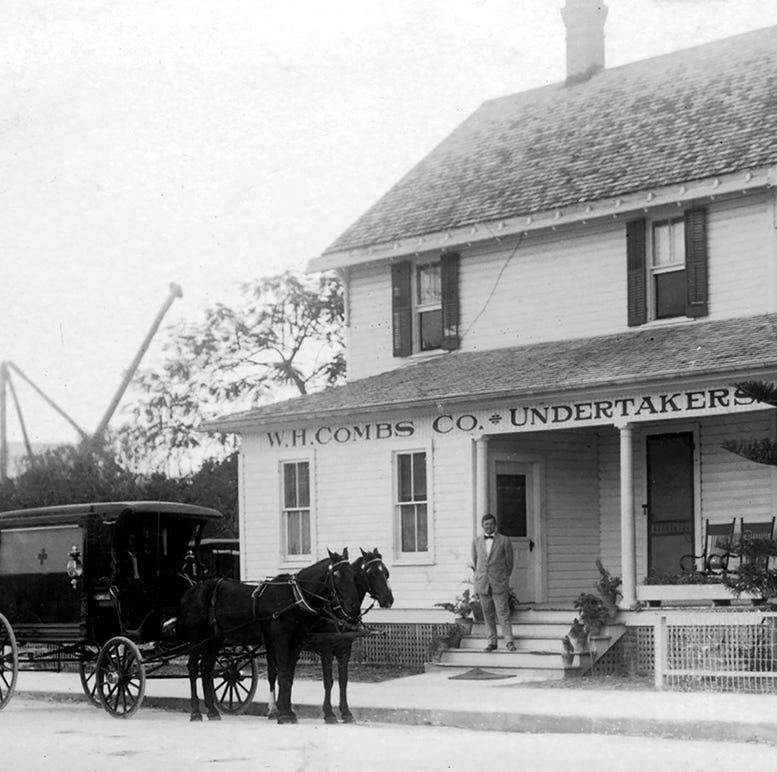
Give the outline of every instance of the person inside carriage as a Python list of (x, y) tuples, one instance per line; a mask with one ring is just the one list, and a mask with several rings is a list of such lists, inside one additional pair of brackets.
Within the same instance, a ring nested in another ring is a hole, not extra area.
[(127, 537), (126, 543), (117, 550), (116, 554), (113, 583), (118, 589), (121, 622), (125, 632), (133, 637), (138, 635), (151, 610), (151, 595), (149, 583), (153, 570), (152, 548), (146, 531), (143, 547), (140, 547), (141, 540), (137, 532), (132, 531)]

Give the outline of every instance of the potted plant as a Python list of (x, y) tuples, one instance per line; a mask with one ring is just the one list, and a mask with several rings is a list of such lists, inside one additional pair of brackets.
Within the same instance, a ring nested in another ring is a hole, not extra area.
[(744, 593), (750, 595), (761, 602), (765, 602), (769, 599), (777, 597), (777, 569), (771, 567), (771, 563), (777, 555), (777, 540), (760, 536), (744, 536), (741, 541), (739, 548), (739, 554), (741, 561), (736, 573), (727, 573), (722, 576), (722, 583), (737, 597)]
[(435, 606), (442, 608), (453, 613), (456, 617), (455, 622), (461, 627), (467, 627), (471, 628), (476, 609), (480, 611), (482, 619), (482, 609), (476, 595), (467, 587), (453, 602), (436, 603)]
[(610, 611), (600, 596), (589, 593), (581, 593), (575, 601), (574, 606), (579, 612), (580, 621), (589, 635), (598, 635), (601, 631), (602, 627), (610, 621)]
[(600, 575), (595, 587), (608, 611), (609, 621), (616, 619), (618, 607), (618, 602), (622, 596), (620, 589), (622, 582), (621, 578), (613, 576), (603, 565), (601, 559), (597, 559), (595, 562)]
[(565, 667), (570, 667), (573, 665), (574, 659), (575, 648), (570, 639), (569, 635), (562, 637), (562, 645), (563, 649), (562, 654), (562, 662)]
[(566, 651), (566, 643), (563, 641), (568, 641), (571, 646), (571, 653), (581, 653), (588, 650), (588, 635), (586, 629), (577, 617), (573, 621), (569, 632), (562, 641)]

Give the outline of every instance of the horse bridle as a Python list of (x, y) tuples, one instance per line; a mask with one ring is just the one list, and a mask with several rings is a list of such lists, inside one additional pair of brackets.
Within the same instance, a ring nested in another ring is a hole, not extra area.
[(370, 584), (369, 577), (371, 569), (369, 567), (375, 564), (378, 564), (377, 570), (388, 579), (390, 574), (381, 557), (375, 557), (363, 562), (361, 566), (361, 570), (364, 574), (367, 581), (367, 592), (372, 599), (376, 601), (379, 599), (372, 589)]
[(388, 581), (389, 574), (388, 569), (383, 562), (382, 557), (374, 557), (368, 560), (362, 560), (360, 568), (360, 572), (364, 575), (367, 589), (367, 593), (373, 602), (359, 615), (362, 617), (371, 611), (375, 604), (379, 599), (372, 589), (369, 578), (371, 569), (369, 567), (377, 563), (379, 572), (384, 575)]

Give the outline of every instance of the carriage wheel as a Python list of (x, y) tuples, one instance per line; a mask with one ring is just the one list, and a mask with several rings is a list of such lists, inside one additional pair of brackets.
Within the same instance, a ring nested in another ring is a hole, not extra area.
[(97, 670), (97, 659), (100, 649), (96, 646), (86, 646), (79, 662), (79, 672), (81, 684), (88, 701), (94, 706), (101, 709), (103, 706), (98, 694), (96, 674)]
[(14, 693), (18, 672), (18, 645), (12, 627), (6, 618), (0, 613), (0, 711), (7, 705)]
[(217, 706), (221, 713), (232, 715), (239, 715), (244, 713), (253, 700), (258, 684), (258, 666), (249, 646), (222, 650), (216, 661), (213, 676), (214, 689)]
[(131, 640), (122, 636), (118, 636), (109, 640), (101, 649), (97, 659), (96, 670), (96, 692), (102, 706), (115, 718), (128, 718), (134, 714), (141, 705), (145, 691), (145, 668), (140, 650)]

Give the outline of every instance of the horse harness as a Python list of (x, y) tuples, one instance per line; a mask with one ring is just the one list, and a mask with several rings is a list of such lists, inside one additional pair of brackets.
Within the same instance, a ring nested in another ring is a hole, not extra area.
[[(297, 605), (303, 611), (312, 615), (326, 614), (333, 621), (338, 622), (349, 618), (343, 607), (334, 579), (335, 569), (339, 566), (344, 564), (348, 565), (348, 560), (342, 559), (336, 563), (330, 563), (327, 569), (326, 583), (334, 600), (334, 604), (325, 604), (319, 611), (312, 607), (305, 596), (305, 592), (317, 599), (325, 601), (330, 600), (325, 596), (303, 589), (296, 574), (291, 575), (288, 579), (282, 582), (267, 580), (258, 585), (251, 594), (252, 602), (252, 618), (247, 622), (225, 631), (220, 630), (216, 616), (216, 605), (218, 588), (225, 579), (221, 577), (216, 581), (210, 601), (210, 622), (216, 636), (228, 635), (246, 627), (256, 622), (274, 621)], [(291, 588), (294, 600), (286, 606), (265, 617), (258, 617), (257, 612), (257, 604), (266, 590), (270, 586), (279, 586), (287, 583)], [(339, 612), (339, 617), (333, 612)]]

